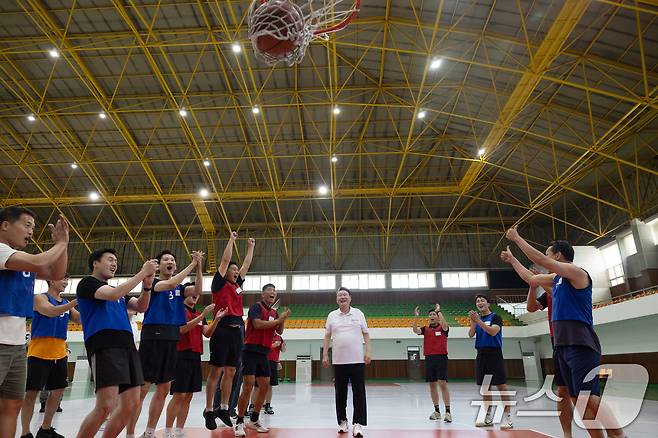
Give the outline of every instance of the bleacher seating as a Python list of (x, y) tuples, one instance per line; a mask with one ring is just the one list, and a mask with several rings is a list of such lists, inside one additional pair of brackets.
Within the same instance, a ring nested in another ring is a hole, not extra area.
[[(413, 304), (368, 304), (356, 306), (366, 315), (370, 327), (381, 328), (410, 327), (413, 321), (414, 308), (419, 305), (421, 312), (421, 320), (425, 320), (428, 310), (435, 305), (426, 303), (417, 303)], [(333, 304), (295, 304), (289, 306), (293, 312), (285, 327), (291, 329), (300, 328), (323, 328), (327, 314), (337, 307)], [(468, 311), (476, 308), (471, 302), (451, 302), (440, 305), (442, 312), (448, 323), (453, 326), (468, 326)], [(496, 305), (492, 304), (490, 309), (502, 317), (504, 326), (519, 326), (523, 324), (510, 313)]]

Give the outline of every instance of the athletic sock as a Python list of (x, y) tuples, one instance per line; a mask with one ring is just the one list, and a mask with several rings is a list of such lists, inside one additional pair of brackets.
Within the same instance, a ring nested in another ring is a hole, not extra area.
[(259, 412), (255, 412), (255, 411), (251, 413), (250, 420), (253, 424), (253, 422), (258, 422), (259, 418)]
[(244, 423), (244, 417), (238, 415), (236, 422), (236, 424), (240, 424)]
[(220, 404), (220, 410), (228, 410), (229, 406), (228, 404)]
[(435, 411), (440, 413), (440, 405), (438, 404), (434, 406), (435, 410)]
[(184, 428), (180, 428), (176, 427), (174, 430), (174, 434), (178, 436), (178, 435), (182, 435), (184, 431)]
[(165, 435), (173, 433), (172, 432), (172, 428), (168, 428), (166, 427), (164, 431), (165, 431)]
[(450, 413), (450, 405), (446, 405), (445, 407), (446, 413)]

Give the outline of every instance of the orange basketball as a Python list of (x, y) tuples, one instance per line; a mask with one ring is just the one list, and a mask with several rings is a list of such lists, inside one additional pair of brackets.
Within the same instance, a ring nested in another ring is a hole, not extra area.
[(273, 36), (269, 35), (262, 35), (257, 38), (256, 44), (258, 49), (263, 52), (275, 57), (283, 56), (293, 51), (295, 47), (294, 41), (288, 40), (282, 40), (278, 39)]

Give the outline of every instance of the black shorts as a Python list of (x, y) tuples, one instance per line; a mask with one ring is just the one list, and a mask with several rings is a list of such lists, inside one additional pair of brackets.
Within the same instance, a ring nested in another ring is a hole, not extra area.
[(27, 358), (27, 371), (26, 390), (29, 391), (53, 390), (66, 388), (68, 385), (68, 370), (67, 366), (68, 358), (66, 357), (56, 360), (47, 360), (31, 356)]
[(270, 378), (270, 364), (265, 353), (259, 353), (251, 351), (244, 351), (242, 359), (243, 363), (242, 375), (245, 376), (266, 377)]
[(440, 380), (447, 381), (447, 365), (448, 359), (447, 355), (443, 354), (435, 354), (431, 355), (425, 355), (426, 379), (427, 382), (435, 382)]
[(270, 371), (270, 386), (278, 386), (279, 382), (278, 377), (278, 362), (273, 361), (269, 361)]
[(130, 388), (143, 385), (144, 381), (141, 362), (136, 350), (133, 345), (132, 348), (109, 348), (97, 350), (89, 359), (96, 390), (106, 387), (115, 386), (119, 386), (119, 394)]
[(200, 392), (202, 388), (202, 379), (201, 356), (199, 353), (195, 353), (191, 351), (179, 352), (176, 364), (175, 373), (175, 377), (171, 385), (170, 393), (189, 393)]
[(139, 355), (143, 369), (144, 381), (157, 384), (169, 382), (175, 378), (177, 351), (176, 349), (177, 341), (169, 340), (141, 340), (139, 348)]
[[(591, 395), (600, 396), (600, 385), (599, 370), (601, 357), (600, 353), (586, 346), (561, 346), (555, 348), (557, 358), (564, 385), (568, 387), (571, 397), (578, 397), (581, 390), (589, 390)], [(588, 376), (593, 370), (595, 371), (592, 379), (586, 380)]]
[(476, 379), (477, 385), (482, 385), (485, 375), (492, 375), (491, 385), (501, 385), (506, 383), (506, 376), (504, 358), (500, 349), (494, 349), (485, 351), (479, 350), (476, 357)]
[(223, 327), (219, 326), (215, 331), (210, 340), (210, 357), (209, 364), (218, 367), (238, 367), (240, 363), (241, 359), (243, 344), (243, 337), (241, 327)]
[(566, 385), (563, 378), (562, 377), (562, 373), (561, 373), (556, 351), (554, 346), (553, 351), (553, 356), (552, 356), (554, 372), (554, 383), (558, 386), (566, 386)]

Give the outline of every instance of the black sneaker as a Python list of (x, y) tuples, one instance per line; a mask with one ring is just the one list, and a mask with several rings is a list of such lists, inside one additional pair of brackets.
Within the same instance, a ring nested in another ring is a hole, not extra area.
[(205, 420), (205, 427), (209, 430), (214, 430), (218, 427), (215, 421), (215, 415), (213, 411), (206, 411), (204, 408), (203, 415), (203, 416)]
[(36, 438), (65, 438), (64, 436), (57, 433), (54, 428), (51, 427), (50, 429), (44, 429), (40, 428), (36, 434)]
[(248, 407), (247, 411), (245, 416), (250, 417), (253, 412), (254, 408), (254, 405), (252, 404), (251, 403)]
[(230, 417), (233, 419), (237, 419), (238, 416), (236, 411), (235, 409), (231, 409), (229, 412)]
[(28, 434), (20, 436), (20, 438), (34, 438), (34, 436), (30, 433), (28, 433)]
[(233, 427), (233, 424), (230, 417), (229, 411), (226, 409), (218, 409), (214, 411), (214, 415), (215, 417), (220, 419), (225, 425), (229, 427)]
[(40, 407), (39, 413), (45, 413), (45, 402), (41, 402)]
[(264, 411), (266, 414), (273, 415), (274, 413), (274, 411), (270, 404), (266, 404), (264, 407)]

